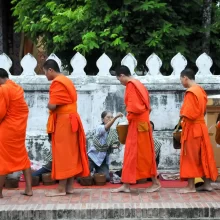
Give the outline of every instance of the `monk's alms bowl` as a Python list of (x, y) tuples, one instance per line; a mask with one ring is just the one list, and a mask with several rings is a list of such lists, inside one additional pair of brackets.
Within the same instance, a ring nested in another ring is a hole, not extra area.
[(121, 144), (125, 144), (127, 136), (128, 130), (128, 123), (127, 125), (123, 124), (118, 124), (116, 127), (117, 132), (118, 134), (118, 138)]
[(80, 177), (80, 185), (85, 186), (90, 186), (94, 184), (94, 181), (92, 176), (89, 176), (85, 177)]
[(95, 174), (94, 175), (94, 181), (96, 185), (102, 186), (106, 184), (106, 178), (105, 174), (97, 173)]
[(181, 138), (181, 135), (182, 131), (176, 131), (178, 132), (173, 132), (173, 136), (176, 140), (176, 141), (180, 142)]
[(40, 177), (38, 176), (32, 176), (32, 186), (39, 186), (40, 182)]
[(12, 188), (18, 188), (19, 186), (19, 179), (6, 179), (5, 182), (5, 188), (11, 189)]
[(147, 183), (147, 178), (143, 178), (145, 179), (140, 179), (135, 182), (138, 184), (142, 184)]
[(56, 180), (53, 180), (51, 177), (51, 173), (44, 173), (46, 174), (42, 174), (42, 179), (43, 185), (52, 185), (56, 184)]

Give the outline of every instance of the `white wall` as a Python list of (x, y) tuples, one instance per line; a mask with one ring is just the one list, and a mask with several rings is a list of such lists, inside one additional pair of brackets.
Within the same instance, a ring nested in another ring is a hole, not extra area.
[[(173, 149), (172, 140), (172, 132), (178, 121), (179, 111), (183, 98), (184, 90), (179, 81), (180, 73), (185, 67), (187, 63), (186, 59), (179, 53), (170, 61), (173, 68), (173, 73), (169, 76), (163, 76), (160, 72), (162, 62), (156, 54), (153, 54), (145, 60), (149, 71), (143, 76), (139, 76), (135, 74), (136, 60), (131, 54), (126, 55), (121, 64), (127, 65), (136, 78), (140, 80), (148, 89), (150, 94), (152, 110), (150, 118), (155, 124), (155, 130), (154, 135), (162, 142), (161, 157), (159, 168), (169, 170), (178, 169), (179, 163), (179, 151)], [(86, 60), (81, 54), (77, 53), (71, 60), (73, 71), (68, 77), (73, 81), (77, 89), (78, 95), (78, 111), (81, 117), (86, 133), (89, 137), (91, 131), (101, 122), (100, 118), (101, 112), (107, 109), (115, 113), (119, 111), (125, 113), (124, 96), (124, 88), (116, 79), (116, 77), (110, 75), (109, 70), (111, 68), (112, 62), (106, 54), (102, 55), (97, 62), (97, 66), (100, 70), (96, 76), (87, 76), (84, 70), (86, 64)], [(20, 76), (10, 76), (10, 78), (22, 86), (25, 91), (25, 97), (30, 109), (27, 132), (27, 146), (30, 158), (39, 161), (43, 161), (50, 147), (47, 140), (46, 129), (46, 125), (48, 113), (46, 107), (48, 100), (48, 92), (50, 83), (47, 80), (45, 76), (40, 76), (35, 74), (36, 61), (32, 55), (28, 54), (22, 59), (21, 64), (24, 70)], [(197, 58), (196, 64), (198, 68), (197, 77), (197, 82), (202, 85), (208, 94), (218, 94), (220, 90), (220, 76), (215, 76), (209, 71), (212, 64), (212, 59), (205, 54), (203, 54)], [(116, 168), (120, 167), (123, 156), (123, 146), (118, 150), (116, 150), (112, 156), (112, 167)], [(0, 68), (5, 68), (9, 73), (11, 62), (7, 55), (3, 54), (0, 57)], [(49, 57), (55, 59), (61, 67), (61, 62), (57, 56), (53, 54)]]

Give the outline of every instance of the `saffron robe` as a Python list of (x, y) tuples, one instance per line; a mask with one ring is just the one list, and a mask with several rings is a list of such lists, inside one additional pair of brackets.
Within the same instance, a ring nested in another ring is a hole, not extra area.
[(27, 151), (25, 146), (26, 130), (29, 110), (24, 98), (24, 92), (22, 88), (11, 80), (7, 80), (5, 84), (0, 85), (0, 175), (5, 175), (17, 171), (26, 170), (24, 169), (30, 168), (30, 162)]
[(200, 86), (196, 85), (191, 87), (186, 91), (183, 104), (180, 111), (180, 115), (183, 116), (182, 125), (181, 147), (180, 164), (180, 178), (188, 178), (203, 177), (210, 178), (214, 181), (217, 179), (218, 173), (216, 166), (214, 157), (213, 150), (210, 140), (207, 127), (205, 123), (204, 117), (205, 111), (206, 113), (207, 96), (204, 90)]
[(87, 176), (90, 174), (87, 155), (86, 150), (86, 139), (84, 131), (80, 117), (77, 111), (77, 93), (74, 85), (71, 80), (64, 76), (65, 75), (59, 74), (53, 81), (50, 87), (49, 94), (49, 104), (53, 104), (58, 105), (54, 111), (50, 111), (50, 115), (48, 121), (47, 128), (47, 132), (52, 134), (52, 178), (55, 179), (66, 179), (75, 176)]
[(126, 84), (125, 99), (126, 110), (128, 113), (127, 118), (129, 123), (128, 132), (125, 147), (123, 166), (122, 173), (122, 183), (136, 183), (136, 180), (145, 178), (154, 177), (157, 175), (156, 166), (154, 146), (151, 127), (149, 119), (150, 107), (149, 95), (147, 90), (141, 82), (137, 80), (131, 80)]

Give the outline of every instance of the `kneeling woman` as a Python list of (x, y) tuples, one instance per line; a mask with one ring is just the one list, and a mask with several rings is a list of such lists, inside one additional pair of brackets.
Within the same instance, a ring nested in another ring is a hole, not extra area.
[(117, 118), (121, 117), (124, 115), (122, 113), (118, 113), (114, 118), (113, 115), (110, 111), (103, 111), (101, 115), (102, 123), (95, 129), (95, 133), (93, 137), (93, 140), (88, 149), (88, 155), (89, 159), (90, 171), (91, 173), (95, 168), (95, 172), (105, 174), (107, 182), (108, 181), (110, 181), (109, 170), (109, 154), (112, 148), (116, 148), (120, 146), (120, 142), (119, 142), (117, 133), (115, 129), (111, 129), (111, 127)]

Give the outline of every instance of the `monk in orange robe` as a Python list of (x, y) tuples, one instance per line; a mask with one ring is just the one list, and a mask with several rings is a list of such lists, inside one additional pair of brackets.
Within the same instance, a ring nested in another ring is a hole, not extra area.
[(77, 93), (73, 83), (69, 78), (60, 73), (59, 67), (56, 61), (52, 60), (48, 60), (43, 64), (43, 69), (48, 80), (53, 80), (49, 91), (49, 99), (48, 108), (50, 111), (47, 127), (47, 132), (52, 136), (52, 178), (60, 181), (57, 190), (48, 191), (45, 195), (48, 196), (59, 196), (73, 193), (73, 185), (74, 177), (79, 176), (87, 176), (90, 174), (86, 149), (86, 140), (84, 131), (80, 117), (77, 111)]
[(214, 181), (217, 179), (218, 173), (215, 162), (214, 158), (213, 149), (210, 140), (207, 127), (205, 123), (204, 116), (206, 112), (207, 96), (205, 92), (199, 85), (195, 83), (195, 73), (190, 69), (186, 69), (181, 72), (181, 77), (180, 77), (182, 85), (187, 89), (184, 99), (183, 104), (180, 111), (180, 116), (182, 119), (182, 129), (181, 144), (180, 167), (180, 177), (183, 179), (188, 179), (188, 183), (187, 187), (178, 191), (181, 193), (185, 193), (196, 192), (194, 181), (194, 178), (199, 177), (204, 177), (204, 185), (197, 189), (202, 190), (213, 191), (210, 183), (210, 179)]
[(29, 196), (33, 196), (31, 183), (32, 179), (31, 175), (30, 162), (27, 151), (25, 146), (26, 130), (28, 115), (29, 110), (24, 98), (24, 92), (22, 88), (18, 85), (9, 79), (8, 73), (4, 69), (0, 68), (0, 198), (4, 197), (2, 194), (3, 186), (5, 181), (6, 175), (14, 172), (23, 170), (24, 175), (26, 182), (26, 186), (25, 191), (21, 194)]
[(147, 192), (153, 192), (157, 191), (160, 187), (160, 183), (157, 179), (157, 174), (155, 156), (154, 145), (151, 126), (150, 124), (149, 115), (151, 110), (149, 96), (148, 92), (144, 85), (139, 81), (133, 78), (128, 67), (126, 66), (122, 66), (117, 69), (116, 74), (117, 78), (122, 85), (126, 86), (125, 97), (125, 102), (127, 114), (127, 118), (129, 123), (128, 132), (125, 145), (124, 160), (123, 164), (121, 181), (123, 182), (123, 185), (119, 188), (115, 190), (112, 190), (112, 192), (130, 192), (130, 184), (135, 184), (137, 180), (145, 178), (152, 178), (152, 185), (147, 190)]

